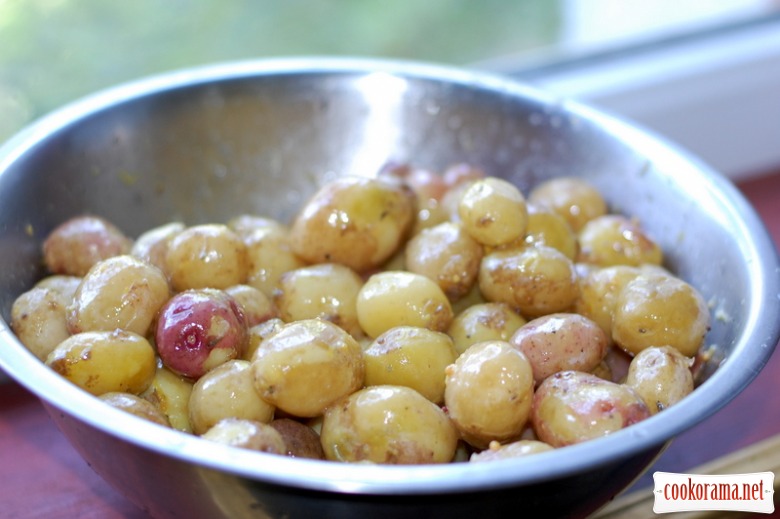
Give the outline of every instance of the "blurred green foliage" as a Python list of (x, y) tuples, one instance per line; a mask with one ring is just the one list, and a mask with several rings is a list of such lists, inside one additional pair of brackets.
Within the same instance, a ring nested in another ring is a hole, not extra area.
[(296, 55), (337, 55), (383, 57), (462, 65), (497, 56), (517, 53), (554, 43), (560, 22), (559, 0), (128, 0), (0, 0), (0, 142), (27, 123), (67, 102), (106, 87), (154, 73), (220, 61)]

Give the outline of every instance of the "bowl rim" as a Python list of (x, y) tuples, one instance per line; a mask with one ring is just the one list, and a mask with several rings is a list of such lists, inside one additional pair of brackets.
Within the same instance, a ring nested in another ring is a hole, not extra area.
[(605, 128), (609, 133), (665, 166), (673, 166), (679, 176), (694, 179), (708, 187), (710, 195), (721, 204), (726, 216), (742, 231), (737, 237), (746, 257), (756, 258), (747, 266), (756, 290), (748, 304), (751, 308), (745, 330), (755, 330), (752, 337), (741, 336), (732, 353), (748, 361), (734, 364), (727, 359), (699, 390), (662, 413), (605, 437), (523, 459), (505, 460), (482, 464), (458, 463), (443, 465), (400, 466), (348, 464), (283, 457), (225, 447), (178, 431), (165, 429), (104, 405), (97, 399), (54, 374), (22, 346), (4, 320), (0, 320), (0, 368), (48, 404), (102, 432), (145, 449), (188, 462), (259, 481), (312, 490), (356, 494), (436, 494), (493, 489), (540, 482), (580, 473), (662, 446), (677, 434), (714, 414), (744, 389), (758, 374), (771, 355), (780, 337), (780, 266), (773, 242), (756, 212), (732, 183), (684, 150), (652, 132), (620, 118), (572, 100), (561, 99), (513, 79), (486, 72), (420, 62), (366, 58), (312, 57), (254, 59), (194, 67), (155, 75), (105, 89), (68, 104), (28, 125), (0, 147), (0, 176), (31, 149), (52, 134), (95, 113), (138, 98), (212, 82), (291, 74), (388, 74), (405, 78), (448, 82), (558, 105)]

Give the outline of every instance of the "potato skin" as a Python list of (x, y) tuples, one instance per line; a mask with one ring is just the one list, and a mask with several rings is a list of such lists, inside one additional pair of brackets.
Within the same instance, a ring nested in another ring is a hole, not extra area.
[(224, 225), (218, 224), (204, 224), (189, 227), (177, 233), (168, 241), (165, 259), (165, 270), (169, 275), (173, 289), (177, 291), (205, 288), (225, 289), (231, 286), (244, 283), (247, 279), (249, 268), (249, 260), (246, 245), (237, 234)]
[(477, 448), (486, 448), (491, 441), (505, 442), (519, 439), (527, 422), (531, 408), (534, 384), (531, 364), (522, 352), (503, 341), (485, 341), (471, 346), (446, 371), (445, 405), (449, 415), (464, 440)]
[(445, 222), (430, 228), (422, 230), (407, 242), (405, 250), (405, 263), (407, 270), (428, 277), (437, 283), (451, 301), (455, 301), (465, 296), (476, 282), (483, 253), (483, 247), (467, 233), (462, 226), (452, 222)]
[(525, 198), (518, 188), (506, 180), (495, 177), (487, 177), (472, 182), (463, 192), (458, 205), (458, 214), (464, 229), (467, 233), (481, 244), (489, 246), (497, 246), (509, 243), (524, 236), (526, 231), (528, 220), (527, 204)]
[(90, 215), (84, 215), (72, 218), (62, 223), (50, 232), (43, 244), (43, 252), (45, 265), (51, 273), (69, 275), (81, 277), (97, 262), (115, 256), (129, 253), (133, 242), (114, 225), (102, 217)]
[(422, 275), (404, 271), (384, 271), (371, 276), (360, 289), (357, 300), (357, 315), (360, 326), (369, 337), (375, 338), (394, 326), (418, 326), (437, 331), (445, 331), (449, 326), (453, 318), (452, 305), (437, 283)]
[(244, 236), (243, 240), (247, 247), (248, 269), (246, 284), (261, 290), (267, 297), (272, 298), (278, 288), (281, 277), (286, 272), (305, 267), (306, 263), (291, 250), (289, 231), (282, 227), (270, 226), (258, 228)]
[(519, 328), (527, 323), (526, 319), (505, 303), (483, 303), (477, 302), (456, 315), (447, 331), (453, 341), (456, 350), (460, 355), (475, 343), (491, 340), (509, 341), (512, 336)]
[(400, 326), (392, 328), (375, 339), (364, 351), (366, 368), (365, 385), (393, 385), (411, 387), (436, 404), (441, 404), (444, 398), (445, 370), (458, 357), (449, 335), (424, 328), (408, 326)]
[(85, 390), (97, 396), (110, 392), (123, 392), (139, 394), (146, 390), (151, 383), (156, 371), (156, 363), (154, 350), (149, 342), (143, 337), (137, 334), (121, 330), (114, 331), (86, 332), (73, 335), (58, 345), (47, 357), (46, 364), (61, 376)]
[(545, 246), (530, 246), (517, 250), (498, 250), (484, 256), (481, 263), (478, 281), (480, 289), (487, 300), (495, 302), (504, 302), (517, 309), (525, 317), (532, 318), (551, 313), (567, 311), (575, 301), (578, 295), (577, 274), (573, 263), (558, 250)]
[(324, 460), (325, 456), (320, 440), (319, 434), (312, 428), (298, 421), (287, 418), (280, 418), (272, 420), (269, 425), (278, 431), (285, 443), (287, 456), (293, 457)]
[(179, 222), (172, 222), (149, 230), (141, 234), (134, 242), (130, 252), (131, 255), (139, 259), (157, 267), (168, 276), (166, 258), (169, 244), (171, 239), (186, 228), (184, 224)]
[(200, 436), (205, 439), (225, 445), (279, 455), (285, 455), (287, 450), (284, 440), (279, 432), (268, 424), (246, 419), (232, 418), (224, 418)]
[(528, 222), (525, 235), (522, 242), (531, 245), (544, 245), (557, 249), (572, 261), (576, 259), (579, 247), (576, 234), (572, 230), (569, 224), (557, 213), (545, 207), (529, 205), (528, 210)]
[(244, 315), (247, 327), (250, 328), (273, 318), (278, 317), (278, 311), (274, 305), (272, 300), (260, 290), (249, 285), (240, 284), (229, 287), (224, 291), (235, 300)]
[(192, 434), (192, 428), (189, 421), (189, 414), (188, 405), (193, 386), (193, 381), (172, 371), (158, 362), (157, 369), (150, 385), (140, 396), (154, 405), (167, 417), (169, 423), (174, 429)]
[(11, 315), (11, 328), (25, 347), (42, 361), (63, 341), (69, 337), (70, 333), (67, 326), (66, 309), (67, 303), (59, 293), (52, 289), (37, 286), (17, 297), (12, 306)]
[(157, 268), (130, 255), (119, 255), (96, 263), (87, 273), (79, 286), (67, 311), (68, 328), (72, 334), (87, 331), (110, 331), (116, 329), (122, 329), (146, 336), (158, 311), (169, 298), (169, 287), (165, 275)]
[(580, 230), (578, 238), (580, 248), (577, 261), (603, 266), (620, 265), (638, 266), (646, 264), (655, 265), (661, 265), (663, 258), (663, 254), (659, 245), (651, 238), (647, 234), (637, 220), (616, 214), (609, 214), (600, 216), (589, 221)]
[(574, 311), (596, 322), (605, 332), (611, 341), (612, 335), (612, 324), (616, 301), (625, 285), (641, 273), (641, 268), (625, 265), (617, 265), (602, 268), (596, 267), (579, 277), (579, 296), (574, 305)]
[(279, 315), (286, 323), (303, 319), (320, 318), (335, 323), (357, 338), (363, 334), (358, 321), (357, 312), (357, 296), (363, 284), (362, 278), (350, 268), (336, 263), (324, 263), (288, 271), (281, 276), (277, 289), (274, 294), (273, 300), (279, 311)]
[(573, 177), (559, 177), (542, 182), (532, 189), (527, 199), (530, 203), (548, 207), (565, 219), (574, 232), (579, 232), (586, 223), (591, 220), (607, 213), (607, 204), (598, 190), (584, 179)]
[(124, 411), (138, 417), (165, 427), (171, 427), (167, 417), (164, 413), (151, 402), (131, 393), (117, 392), (109, 392), (99, 396), (100, 399), (113, 407)]
[(612, 337), (618, 345), (631, 355), (635, 355), (644, 349), (653, 346), (670, 346), (675, 348), (686, 357), (694, 357), (699, 349), (710, 326), (710, 315), (706, 302), (696, 289), (687, 283), (673, 276), (651, 272), (644, 272), (626, 284), (616, 301), (612, 327)]
[(487, 449), (479, 452), (472, 453), (468, 462), (486, 462), (514, 458), (524, 457), (539, 453), (553, 450), (553, 446), (537, 440), (518, 440), (513, 442), (503, 445), (498, 442), (491, 442)]
[(333, 323), (317, 319), (307, 319), (284, 325), (280, 330), (267, 337), (255, 353), (251, 362), (255, 388), (261, 398), (285, 412), (298, 417), (315, 417), (336, 401), (362, 387), (365, 374), (365, 367), (361, 346), (351, 335)]
[(535, 381), (537, 385), (549, 376), (560, 371), (575, 370), (589, 372), (596, 368), (605, 357), (609, 343), (608, 338), (604, 332), (597, 324), (583, 316), (571, 313), (556, 313), (534, 319), (517, 330), (510, 339), (510, 343), (525, 354), (532, 365)]
[(343, 177), (322, 187), (308, 202), (293, 223), (290, 236), (290, 243), (294, 253), (309, 263), (325, 263), (332, 262), (342, 264), (362, 273), (378, 267), (393, 255), (411, 228), (415, 213), (415, 195), (409, 187), (401, 183), (379, 178)]
[(534, 429), (540, 440), (556, 448), (579, 443), (610, 434), (650, 417), (650, 412), (645, 403), (634, 390), (627, 386), (604, 380), (592, 374), (575, 371), (563, 371), (555, 374), (544, 380), (537, 390), (534, 396), (531, 418)]
[(247, 329), (243, 313), (234, 300), (222, 290), (208, 289), (182, 291), (173, 297), (161, 308), (156, 331), (156, 343), (158, 352), (164, 364), (172, 370), (182, 375), (196, 379), (211, 369), (229, 360), (242, 357), (247, 345)]
[(189, 419), (194, 434), (203, 434), (223, 418), (238, 418), (267, 423), (273, 419), (275, 409), (272, 405), (261, 399), (254, 388), (254, 380), (249, 361), (231, 360), (207, 372), (194, 383), (188, 403)]
[(456, 430), (443, 410), (411, 388), (385, 385), (368, 387), (351, 394), (327, 409), (322, 425), (321, 440), (327, 460), (350, 462), (367, 461), (384, 464), (448, 463), (454, 458), (458, 440)]
[(682, 355), (677, 349), (667, 346), (645, 348), (633, 358), (629, 366), (625, 384), (634, 389), (645, 402), (653, 415), (677, 403), (694, 390), (694, 382), (691, 368), (693, 360)]

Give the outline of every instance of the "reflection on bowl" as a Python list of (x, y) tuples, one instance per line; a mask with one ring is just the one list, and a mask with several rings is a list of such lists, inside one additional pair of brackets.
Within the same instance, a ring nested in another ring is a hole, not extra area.
[[(772, 243), (757, 216), (731, 184), (673, 145), (617, 119), (497, 77), (421, 64), (365, 60), (294, 59), (235, 63), (170, 73), (105, 91), (64, 108), (30, 126), (0, 149), (0, 312), (0, 367), (40, 397), (56, 423), (93, 468), (120, 491), (157, 517), (356, 517), (509, 515), (584, 516), (600, 507), (646, 469), (668, 440), (719, 410), (755, 377), (769, 357), (778, 339), (778, 262)], [(287, 219), (318, 186), (339, 175), (371, 175), (389, 160), (442, 169), (455, 162), (478, 164), (489, 173), (509, 180), (525, 191), (542, 180), (561, 175), (584, 176), (604, 194), (612, 210), (637, 216), (666, 252), (668, 268), (701, 290), (717, 317), (706, 340), (715, 353), (704, 368), (701, 386), (681, 403), (649, 419), (607, 437), (527, 458), (484, 464), (457, 463), (444, 466), (368, 466), (287, 458), (223, 447), (171, 430), (166, 430), (110, 408), (56, 376), (23, 348), (6, 325), (14, 299), (42, 276), (40, 241), (59, 223), (79, 213), (101, 214), (132, 235), (176, 219), (189, 224), (222, 221), (244, 212)]]

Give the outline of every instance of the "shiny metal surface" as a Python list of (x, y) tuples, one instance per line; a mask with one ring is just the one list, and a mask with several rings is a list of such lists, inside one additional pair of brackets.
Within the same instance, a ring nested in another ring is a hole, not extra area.
[[(639, 476), (669, 439), (720, 409), (755, 377), (771, 354), (780, 336), (780, 276), (776, 251), (757, 215), (730, 183), (670, 143), (612, 117), (493, 76), (421, 64), (361, 60), (295, 59), (236, 63), (176, 72), (118, 87), (72, 104), (32, 125), (0, 149), (0, 329), (0, 368), (41, 397), (59, 427), (96, 471), (155, 517), (319, 517), (472, 516), (477, 513), (585, 516)], [(253, 212), (288, 219), (318, 185), (339, 174), (371, 175), (389, 159), (438, 169), (458, 161), (472, 162), (527, 189), (542, 179), (564, 174), (585, 176), (603, 192), (614, 210), (637, 216), (667, 252), (668, 266), (703, 292), (716, 316), (706, 341), (717, 351), (705, 370), (706, 380), (688, 399), (654, 417), (608, 437), (525, 459), (478, 465), (460, 464), (410, 467), (360, 466), (278, 457), (223, 447), (174, 431), (165, 430), (110, 408), (51, 373), (19, 344), (7, 326), (12, 301), (41, 275), (40, 244), (45, 235), (62, 220), (85, 211), (106, 216), (132, 235), (176, 218), (189, 223), (224, 221), (238, 213)]]

